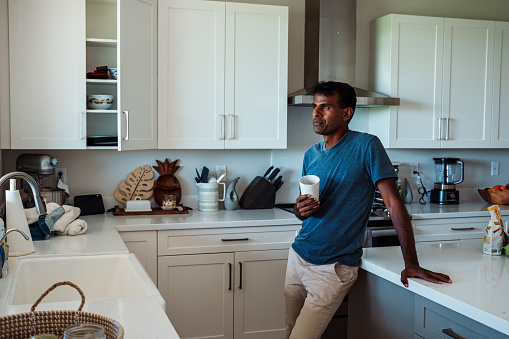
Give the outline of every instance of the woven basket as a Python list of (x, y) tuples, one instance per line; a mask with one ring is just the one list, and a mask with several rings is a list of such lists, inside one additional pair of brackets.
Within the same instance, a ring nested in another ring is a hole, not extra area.
[[(124, 328), (116, 321), (110, 318), (100, 315), (82, 311), (85, 303), (85, 296), (81, 289), (73, 283), (68, 281), (62, 281), (54, 284), (40, 296), (38, 300), (32, 305), (30, 312), (0, 317), (0, 339), (27, 339), (34, 335), (47, 333), (56, 335), (62, 339), (65, 330), (68, 326), (81, 323), (92, 323), (100, 325), (104, 327), (107, 339), (124, 339)], [(60, 285), (68, 285), (75, 288), (81, 294), (81, 304), (77, 311), (67, 311), (63, 310), (57, 311), (35, 311), (35, 309), (46, 295)]]
[(509, 190), (501, 191), (493, 189), (490, 190), (487, 188), (483, 189), (478, 189), (478, 191), (483, 200), (484, 200), (488, 203), (492, 204), (507, 205), (509, 204)]

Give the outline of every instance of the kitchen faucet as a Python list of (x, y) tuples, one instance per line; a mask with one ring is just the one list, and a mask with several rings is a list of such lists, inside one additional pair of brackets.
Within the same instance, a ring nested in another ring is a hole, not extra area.
[[(7, 230), (0, 240), (0, 244), (2, 244), (9, 233), (13, 232), (14, 231), (18, 232), (28, 241), (30, 238), (22, 231), (14, 228), (12, 229)], [(5, 255), (5, 261), (7, 261), (8, 257), (8, 247), (6, 244)], [(3, 267), (0, 267), (0, 278), (4, 277), (3, 276)]]
[(26, 173), (22, 172), (11, 172), (0, 178), (0, 189), (4, 183), (10, 179), (14, 178), (18, 178), (23, 179), (27, 181), (33, 193), (36, 210), (38, 214), (46, 214), (46, 207), (44, 203), (40, 194), (41, 190), (39, 183), (32, 177)]

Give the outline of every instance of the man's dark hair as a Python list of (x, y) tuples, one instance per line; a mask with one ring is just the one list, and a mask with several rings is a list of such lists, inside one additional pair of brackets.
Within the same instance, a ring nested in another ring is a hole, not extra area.
[(332, 95), (337, 92), (339, 95), (339, 107), (344, 108), (351, 107), (354, 113), (356, 106), (356, 95), (355, 91), (352, 86), (346, 83), (341, 82), (327, 81), (321, 81), (316, 84), (313, 88), (315, 94), (320, 94), (324, 95), (328, 97)]

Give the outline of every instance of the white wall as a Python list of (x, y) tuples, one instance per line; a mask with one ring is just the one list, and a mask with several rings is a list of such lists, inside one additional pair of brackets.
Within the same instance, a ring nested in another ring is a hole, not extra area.
[[(119, 182), (125, 178), (129, 172), (144, 164), (156, 165), (155, 160), (180, 159), (179, 165), (183, 167), (175, 174), (181, 183), (184, 195), (197, 195), (197, 190), (194, 183), (195, 167), (199, 169), (204, 165), (214, 171), (216, 165), (228, 165), (228, 180), (241, 176), (238, 190), (240, 194), (255, 176), (260, 175), (272, 164), (281, 168), (285, 183), (277, 195), (277, 202), (293, 202), (298, 193), (297, 180), (300, 174), (302, 155), (309, 146), (321, 140), (311, 130), (311, 108), (289, 107), (288, 112), (288, 150), (220, 151), (184, 151), (162, 150), (119, 152), (111, 150), (92, 150), (74, 151), (58, 150), (38, 151), (33, 153), (46, 153), (57, 157), (62, 162), (57, 166), (67, 168), (67, 175), (72, 195), (95, 193), (99, 193), (106, 197), (112, 197)], [(357, 86), (366, 88), (369, 81), (369, 22), (373, 19), (391, 13), (457, 17), (509, 21), (509, 0), (491, 0), (466, 2), (462, 0), (439, 0), (419, 1), (397, 0), (358, 0), (357, 41)], [(434, 179), (433, 157), (459, 157), (465, 161), (465, 182), (458, 187), (471, 189), (509, 183), (509, 150), (461, 150), (388, 150), (389, 155), (393, 161), (406, 162), (418, 162), (425, 186), (430, 190)], [(287, 4), (290, 8), (289, 93), (302, 87), (304, 0), (246, 0), (241, 2)], [(31, 150), (2, 150), (5, 171), (14, 171), (17, 155)], [(367, 109), (358, 109), (352, 123), (352, 129), (361, 129), (366, 120)], [(500, 161), (500, 177), (490, 177), (489, 165), (491, 161)], [(408, 176), (410, 170), (404, 166), (400, 171), (403, 177)], [(410, 184), (416, 189), (413, 179)]]

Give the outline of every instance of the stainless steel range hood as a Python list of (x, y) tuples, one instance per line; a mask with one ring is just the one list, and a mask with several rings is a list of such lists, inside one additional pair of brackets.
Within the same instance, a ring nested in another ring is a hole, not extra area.
[[(304, 89), (289, 94), (288, 105), (295, 106), (311, 106), (313, 99), (312, 87), (319, 81), (340, 81), (355, 85), (356, 43), (356, 0), (306, 0), (305, 17), (305, 42)], [(357, 107), (392, 106), (399, 106), (400, 99), (354, 87), (357, 95)]]

